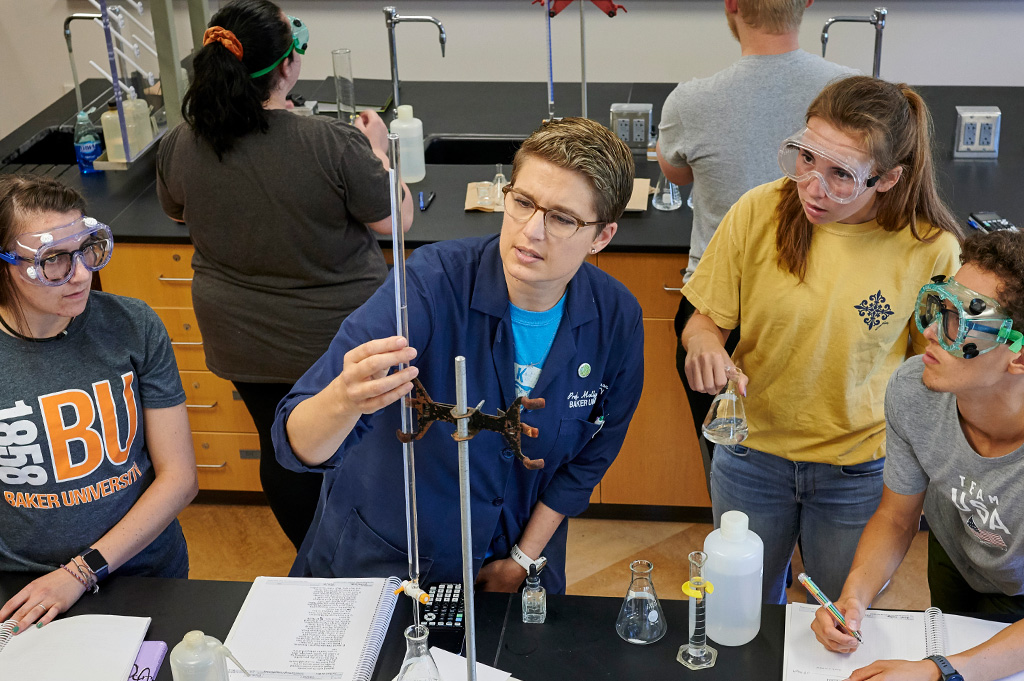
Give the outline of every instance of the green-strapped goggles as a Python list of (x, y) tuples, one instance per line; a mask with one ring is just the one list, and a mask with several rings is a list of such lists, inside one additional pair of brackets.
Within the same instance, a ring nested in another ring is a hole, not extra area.
[(939, 321), (937, 337), (940, 347), (956, 356), (970, 359), (987, 352), (1002, 344), (1009, 344), (1011, 352), (1020, 352), (1024, 346), (1024, 334), (1012, 329), (1012, 320), (1007, 312), (996, 300), (965, 287), (951, 277), (947, 280), (941, 274), (920, 290), (915, 315), (917, 327), (922, 334), (932, 325)]
[(301, 55), (305, 53), (307, 49), (309, 40), (309, 31), (307, 26), (298, 18), (290, 15), (287, 15), (292, 35), (292, 43), (284, 53), (273, 63), (269, 66), (261, 70), (251, 73), (250, 77), (254, 79), (267, 74), (274, 70), (280, 63), (294, 51)]

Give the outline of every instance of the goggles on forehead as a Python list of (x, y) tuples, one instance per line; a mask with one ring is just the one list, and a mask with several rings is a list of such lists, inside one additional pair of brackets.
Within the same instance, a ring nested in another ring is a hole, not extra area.
[(831, 144), (808, 128), (786, 139), (780, 147), (778, 154), (779, 165), (785, 175), (796, 182), (803, 182), (816, 177), (829, 197), (839, 203), (849, 203), (876, 184), (881, 175), (872, 175), (873, 163), (856, 158)]
[(933, 277), (933, 283), (925, 285), (919, 293), (915, 315), (917, 327), (922, 334), (933, 324), (938, 323), (937, 338), (941, 347), (955, 356), (970, 359), (990, 351), (1001, 344), (1009, 344), (1011, 352), (1020, 352), (1024, 344), (1024, 334), (1012, 329), (1012, 319), (997, 301), (963, 286), (951, 276), (947, 281), (943, 275)]
[(301, 55), (306, 53), (309, 41), (309, 31), (307, 26), (299, 19), (290, 15), (286, 15), (291, 29), (292, 43), (284, 53), (273, 63), (269, 66), (265, 68), (250, 74), (250, 78), (255, 79), (273, 71), (280, 63), (294, 51)]
[[(35, 283), (47, 286), (59, 286), (68, 282), (73, 275), (76, 258), (88, 271), (99, 271), (109, 262), (113, 247), (113, 237), (109, 227), (90, 217), (83, 216), (68, 224), (40, 232), (20, 235), (15, 242), (16, 247), (8, 252), (0, 251), (0, 259), (12, 265), (27, 264), (23, 274)], [(30, 256), (20, 255), (19, 250), (31, 254)]]

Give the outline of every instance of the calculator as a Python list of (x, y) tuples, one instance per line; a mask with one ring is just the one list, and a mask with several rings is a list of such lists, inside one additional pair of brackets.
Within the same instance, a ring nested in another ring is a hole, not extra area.
[(968, 225), (983, 232), (989, 233), (1002, 230), (1007, 230), (1016, 232), (1018, 229), (1014, 224), (995, 213), (990, 211), (971, 213), (968, 219)]
[(461, 583), (442, 583), (429, 587), (430, 603), (423, 607), (422, 622), (432, 630), (462, 631), (464, 615), (464, 602)]

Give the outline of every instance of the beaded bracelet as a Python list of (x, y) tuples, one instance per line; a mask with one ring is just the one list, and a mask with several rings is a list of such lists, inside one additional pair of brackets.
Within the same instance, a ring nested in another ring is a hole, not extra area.
[(75, 556), (72, 561), (79, 574), (85, 581), (87, 589), (92, 591), (93, 594), (98, 593), (98, 579), (89, 567), (83, 561), (80, 556)]
[(73, 577), (83, 585), (88, 592), (89, 586), (87, 582), (79, 575), (74, 571), (69, 568), (66, 564), (61, 564), (60, 567), (69, 573)]

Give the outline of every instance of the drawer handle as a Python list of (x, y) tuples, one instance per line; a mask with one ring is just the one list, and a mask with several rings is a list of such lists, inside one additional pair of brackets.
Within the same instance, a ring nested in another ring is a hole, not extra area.
[(196, 464), (196, 467), (200, 469), (218, 469), (226, 467), (227, 463), (226, 461), (219, 464)]
[(216, 407), (218, 403), (216, 401), (211, 404), (186, 404), (186, 409), (211, 409)]
[(172, 346), (199, 346), (204, 345), (202, 341), (197, 342), (193, 342), (171, 341)]
[(681, 295), (681, 291), (682, 287), (672, 287), (663, 285), (663, 290), (671, 292), (680, 293)]
[(191, 278), (180, 278), (166, 277), (162, 275), (158, 275), (158, 280), (164, 282), (191, 282), (194, 280)]

